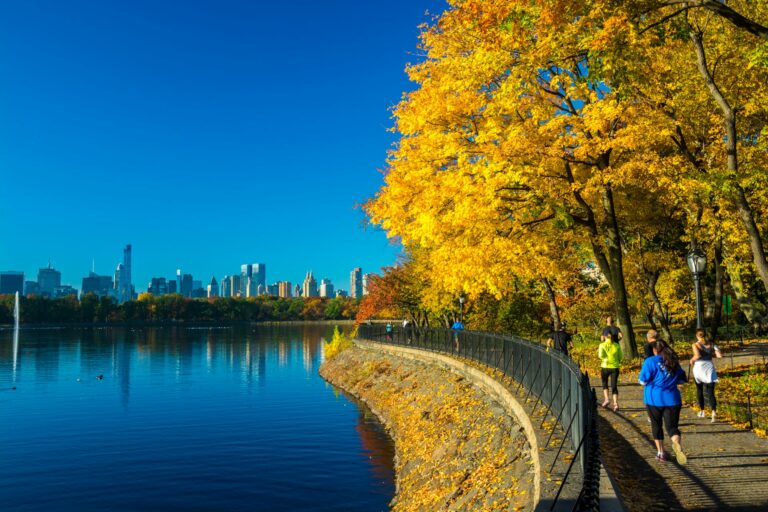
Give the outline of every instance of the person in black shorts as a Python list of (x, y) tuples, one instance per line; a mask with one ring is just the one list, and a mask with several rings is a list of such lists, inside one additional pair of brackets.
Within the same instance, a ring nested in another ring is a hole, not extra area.
[(573, 348), (572, 336), (567, 332), (565, 322), (556, 325), (555, 329), (547, 340), (547, 346), (559, 351), (568, 356), (569, 348)]

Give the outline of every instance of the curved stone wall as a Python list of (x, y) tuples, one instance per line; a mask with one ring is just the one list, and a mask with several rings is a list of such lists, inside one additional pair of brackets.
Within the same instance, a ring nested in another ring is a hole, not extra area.
[(323, 364), (319, 372), (328, 381), (365, 401), (387, 427), (395, 443), (397, 490), (391, 509), (398, 511), (478, 510), (533, 510), (540, 494), (540, 471), (536, 437), (529, 419), (518, 403), (504, 387), (483, 372), (445, 356), (401, 347), (384, 346), (366, 342), (356, 342), (357, 347), (345, 351)]

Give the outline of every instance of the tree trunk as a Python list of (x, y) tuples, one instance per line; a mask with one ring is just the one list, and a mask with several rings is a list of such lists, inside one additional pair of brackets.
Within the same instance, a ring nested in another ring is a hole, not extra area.
[(714, 258), (715, 282), (713, 288), (714, 300), (711, 323), (711, 335), (713, 339), (717, 339), (718, 331), (722, 322), (723, 294), (724, 269), (723, 266), (723, 244), (722, 239), (718, 238), (714, 246)]
[(757, 224), (743, 188), (738, 181), (738, 144), (736, 123), (737, 119), (736, 111), (727, 100), (718, 87), (708, 67), (701, 32), (692, 28), (690, 36), (693, 43), (697, 58), (697, 65), (712, 96), (722, 112), (726, 136), (725, 140), (727, 156), (727, 167), (731, 174), (732, 184), (735, 190), (731, 198), (747, 233), (754, 262), (757, 272), (766, 290), (768, 290), (768, 261)]
[(659, 313), (659, 320), (664, 339), (671, 344), (673, 340), (668, 317), (665, 313), (655, 288), (659, 275), (659, 270), (651, 273), (647, 274), (648, 278), (646, 282), (649, 294), (653, 302), (655, 308)]
[(627, 359), (636, 358), (638, 354), (628, 302), (628, 296), (625, 284), (623, 268), (623, 258), (619, 228), (616, 216), (611, 186), (606, 184), (602, 192), (602, 203), (606, 219), (605, 223), (608, 253), (608, 258), (610, 266), (610, 275), (609, 279), (614, 293), (614, 303), (616, 310), (616, 323), (623, 333), (623, 337), (621, 341), (623, 353)]
[(556, 298), (554, 292), (548, 279), (544, 278), (542, 280), (549, 300), (550, 312), (551, 317), (553, 326), (553, 330), (558, 330), (561, 324), (561, 321), (559, 313), (559, 309), (556, 302)]
[(750, 294), (745, 284), (739, 271), (729, 267), (728, 272), (730, 279), (730, 283), (740, 310), (745, 316), (755, 331), (759, 331), (765, 326), (767, 321), (765, 305), (760, 302), (757, 298)]

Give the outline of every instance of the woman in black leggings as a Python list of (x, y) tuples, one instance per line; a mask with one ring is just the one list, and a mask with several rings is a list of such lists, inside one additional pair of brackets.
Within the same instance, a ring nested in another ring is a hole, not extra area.
[(705, 417), (705, 394), (711, 408), (711, 421), (715, 422), (716, 416), (717, 404), (715, 394), (715, 385), (718, 379), (713, 359), (722, 357), (721, 351), (714, 343), (707, 339), (703, 329), (697, 329), (696, 334), (697, 341), (692, 345), (693, 356), (690, 361), (693, 370), (693, 374), (697, 389), (697, 398), (699, 410), (698, 417)]

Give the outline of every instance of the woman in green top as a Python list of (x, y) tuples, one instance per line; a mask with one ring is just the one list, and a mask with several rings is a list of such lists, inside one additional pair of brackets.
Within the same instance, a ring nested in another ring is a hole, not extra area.
[(619, 370), (623, 356), (618, 336), (612, 332), (602, 337), (606, 340), (599, 345), (598, 352), (598, 356), (601, 360), (601, 375), (604, 398), (603, 407), (608, 407), (610, 402), (609, 397), (609, 387), (608, 383), (610, 377), (613, 402), (613, 411), (619, 410), (618, 399), (618, 380)]

